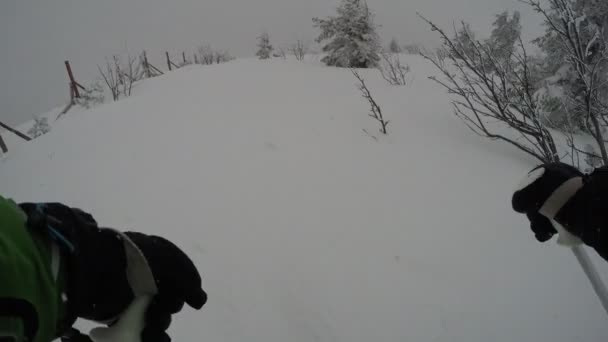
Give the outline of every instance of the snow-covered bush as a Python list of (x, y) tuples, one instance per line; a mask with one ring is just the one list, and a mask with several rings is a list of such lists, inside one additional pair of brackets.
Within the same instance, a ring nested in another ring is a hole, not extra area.
[(466, 58), (472, 60), (476, 58), (475, 54), (477, 49), (476, 48), (476, 36), (469, 23), (462, 22), (460, 28), (455, 32), (453, 38), (450, 40), (454, 43), (452, 47), (443, 45), (450, 50), (451, 54), (456, 57), (461, 59)]
[(117, 55), (113, 55), (111, 59), (106, 58), (106, 66), (102, 69), (98, 64), (98, 70), (102, 79), (108, 88), (114, 101), (116, 101), (122, 97), (126, 97), (130, 96), (135, 83), (141, 80), (145, 77), (145, 73), (141, 58), (137, 58), (127, 55), (126, 61), (123, 60), (123, 56)]
[(281, 46), (279, 46), (275, 51), (273, 54), (273, 57), (278, 58), (287, 59), (287, 54), (285, 49)]
[(220, 51), (215, 51), (215, 63), (218, 64), (225, 63), (231, 61), (235, 59), (227, 50), (224, 50)]
[(203, 45), (198, 47), (197, 52), (194, 57), (196, 64), (208, 65), (224, 63), (231, 61), (235, 59), (229, 52), (228, 50), (215, 50), (209, 45)]
[[(466, 22), (451, 38), (435, 25), (429, 22), (432, 28), (440, 33), (447, 56), (448, 65), (435, 56), (426, 55), (440, 70), (443, 77), (434, 79), (458, 98), (453, 101), (456, 114), (476, 133), (494, 140), (502, 140), (513, 145), (544, 162), (556, 161), (568, 157), (573, 166), (580, 167), (581, 154), (589, 166), (598, 166), (600, 159), (604, 165), (608, 163), (608, 152), (606, 146), (608, 127), (608, 2), (592, 0), (548, 0), (542, 4), (537, 0), (523, 0), (544, 19), (545, 34), (534, 41), (541, 50), (541, 55), (533, 56), (528, 53), (521, 37), (520, 15), (516, 11), (511, 17), (507, 11), (497, 15), (491, 37), (483, 42), (478, 41)], [(546, 127), (555, 128), (566, 136), (567, 154), (558, 155), (552, 133)], [(512, 129), (515, 134), (508, 136), (499, 133), (493, 128), (497, 124), (503, 124)], [(592, 137), (596, 145), (580, 148), (581, 134)]]
[(401, 86), (406, 85), (407, 81), (407, 74), (411, 71), (408, 65), (402, 63), (398, 54), (391, 53), (385, 52), (381, 52), (382, 59), (378, 66), (378, 68), (383, 78), (390, 84), (396, 86)]
[(516, 10), (511, 17), (508, 11), (505, 11), (496, 15), (496, 18), (493, 24), (493, 29), (490, 37), (487, 42), (488, 46), (493, 50), (493, 53), (499, 61), (497, 62), (505, 62), (512, 57), (512, 56), (516, 51), (516, 44), (521, 34), (520, 13)]
[(215, 59), (215, 53), (211, 46), (209, 45), (203, 45), (198, 48), (198, 59), (202, 65), (210, 65), (214, 63)]
[(422, 48), (417, 44), (407, 44), (409, 45), (405, 45), (402, 50), (403, 52), (404, 53), (412, 55), (419, 55), (422, 50)]
[(370, 109), (369, 116), (378, 122), (380, 126), (380, 132), (385, 135), (389, 134), (388, 133), (387, 128), (390, 122), (384, 118), (382, 110), (378, 103), (373, 96), (366, 83), (365, 80), (355, 69), (351, 68), (351, 73), (354, 75), (358, 82), (357, 86), (360, 91), (362, 96), (370, 105)]
[(73, 102), (78, 105), (88, 109), (95, 106), (103, 103), (105, 101), (103, 86), (97, 81), (92, 83), (87, 87), (84, 90), (80, 89), (80, 98), (75, 98)]
[(398, 54), (402, 52), (402, 50), (396, 38), (392, 38), (389, 44), (388, 49), (389, 52), (394, 54)]
[[(530, 61), (525, 45), (519, 38), (511, 57), (501, 61), (494, 52), (493, 48), (486, 42), (477, 41), (465, 22), (453, 38), (435, 24), (424, 18), (433, 30), (439, 33), (443, 41), (443, 47), (447, 54), (446, 60), (442, 61), (436, 55), (423, 53), (424, 57), (435, 65), (442, 76), (431, 78), (446, 89), (453, 97), (452, 103), (455, 114), (475, 133), (484, 137), (505, 142), (512, 145), (542, 162), (553, 162), (559, 160), (559, 154), (552, 134), (541, 119), (543, 112), (538, 98), (533, 95), (535, 78), (530, 67)], [(515, 134), (505, 134), (501, 126), (509, 129)]]
[(576, 129), (594, 139), (604, 164), (608, 164), (608, 154), (605, 144), (605, 132), (608, 125), (608, 4), (604, 1), (576, 0), (547, 0), (548, 7), (543, 7), (539, 1), (525, 0), (529, 5), (544, 18), (545, 34), (535, 41), (542, 51), (544, 59), (540, 69), (544, 73), (545, 91), (548, 95), (557, 94), (545, 109), (549, 119), (559, 130), (570, 129), (570, 126), (564, 127), (564, 123), (573, 123)]
[(329, 42), (323, 46), (323, 51), (328, 54), (321, 60), (327, 65), (331, 66), (355, 68), (372, 68), (377, 66), (380, 60), (379, 53), (381, 49), (380, 40), (376, 30), (377, 26), (374, 23), (374, 14), (369, 8), (366, 2), (359, 0), (342, 0), (337, 10), (337, 16), (323, 19), (315, 18), (313, 20), (315, 26), (322, 31), (316, 41), (321, 44), (324, 40)]
[(300, 40), (296, 40), (298, 41), (290, 48), (291, 52), (295, 57), (298, 61), (304, 61), (305, 55), (307, 54), (308, 50), (308, 46)]
[(260, 59), (269, 59), (274, 49), (270, 42), (270, 37), (268, 33), (264, 32), (259, 36), (257, 37), (258, 43), (257, 48), (258, 46), (258, 52), (257, 50), (256, 56)]
[(28, 135), (32, 138), (36, 138), (49, 132), (50, 132), (51, 128), (46, 117), (35, 117), (34, 120), (34, 125), (27, 131)]

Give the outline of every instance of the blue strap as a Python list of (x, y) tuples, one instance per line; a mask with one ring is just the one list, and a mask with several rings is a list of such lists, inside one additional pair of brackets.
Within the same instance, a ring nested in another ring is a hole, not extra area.
[[(56, 229), (51, 226), (48, 222), (46, 227), (52, 238), (58, 243), (66, 247), (71, 251), (69, 252), (74, 252), (75, 248), (73, 244), (62, 234)], [(46, 205), (41, 203), (37, 203), (39, 204), (36, 204), (36, 210), (43, 215), (45, 215), (44, 208), (45, 210)]]

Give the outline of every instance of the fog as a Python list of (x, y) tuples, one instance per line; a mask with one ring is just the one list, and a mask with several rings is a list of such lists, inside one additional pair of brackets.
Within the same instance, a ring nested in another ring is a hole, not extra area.
[[(117, 53), (136, 55), (145, 48), (152, 62), (164, 67), (163, 58), (165, 50), (177, 57), (184, 50), (190, 56), (199, 44), (210, 44), (217, 49), (229, 49), (232, 54), (239, 57), (253, 56), (255, 50), (256, 36), (263, 31), (269, 32), (273, 45), (289, 44), (297, 39), (313, 42), (317, 32), (312, 26), (311, 18), (331, 15), (339, 0), (175, 0), (171, 1), (149, 0), (7, 0), (0, 3), (0, 119), (10, 124), (16, 124), (29, 120), (35, 115), (64, 104), (68, 97), (67, 78), (63, 65), (63, 60), (70, 60), (78, 81), (85, 84), (97, 77), (97, 64), (103, 63), (104, 57)], [(495, 14), (504, 10), (522, 9), (524, 28), (528, 35), (538, 29), (538, 18), (515, 0), (367, 0), (376, 15), (376, 22), (381, 25), (380, 33), (385, 42), (394, 36), (403, 44), (423, 44), (430, 47), (437, 44), (437, 37), (415, 14), (419, 12), (444, 27), (451, 27), (453, 23), (462, 20), (470, 22), (480, 37), (486, 34)]]

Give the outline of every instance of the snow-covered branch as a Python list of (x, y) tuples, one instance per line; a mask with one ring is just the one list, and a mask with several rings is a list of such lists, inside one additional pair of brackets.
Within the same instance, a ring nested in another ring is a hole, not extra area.
[[(449, 65), (432, 54), (422, 53), (425, 58), (434, 64), (441, 73), (441, 77), (430, 77), (454, 96), (452, 102), (455, 114), (474, 132), (481, 136), (508, 143), (543, 162), (550, 162), (559, 160), (555, 143), (552, 136), (540, 119), (540, 108), (534, 95), (534, 86), (529, 65), (530, 61), (523, 43), (518, 36), (513, 51), (509, 53), (509, 58), (498, 57), (492, 44), (476, 41), (469, 28), (464, 23), (460, 30), (455, 30), (457, 38), (450, 38), (447, 33), (426, 18), (421, 17), (441, 36)], [(509, 127), (514, 134), (504, 134), (496, 125)]]

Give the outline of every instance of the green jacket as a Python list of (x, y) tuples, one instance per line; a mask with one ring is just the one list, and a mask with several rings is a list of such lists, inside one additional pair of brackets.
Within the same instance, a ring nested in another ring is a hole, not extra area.
[(15, 202), (6, 199), (0, 196), (0, 340), (4, 337), (13, 337), (15, 341), (49, 342), (56, 338), (58, 334), (57, 328), (62, 309), (62, 300), (58, 277), (60, 263), (58, 248), (42, 233), (31, 232), (26, 226), (27, 218)]

